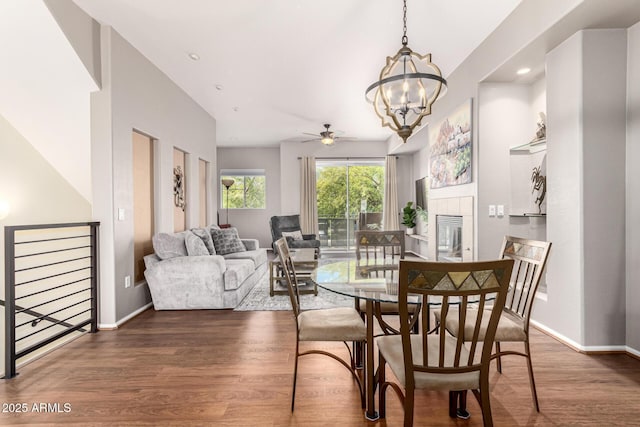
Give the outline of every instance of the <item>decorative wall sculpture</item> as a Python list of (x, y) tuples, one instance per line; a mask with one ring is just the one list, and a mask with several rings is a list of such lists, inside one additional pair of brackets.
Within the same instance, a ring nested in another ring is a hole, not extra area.
[(174, 175), (174, 205), (184, 211), (186, 205), (184, 193), (184, 174), (181, 167), (179, 166), (173, 169)]
[(535, 199), (535, 203), (538, 207), (538, 213), (542, 215), (542, 204), (544, 200), (546, 193), (546, 176), (542, 174), (541, 166), (533, 168), (531, 177), (532, 187), (532, 194), (537, 192), (537, 196)]

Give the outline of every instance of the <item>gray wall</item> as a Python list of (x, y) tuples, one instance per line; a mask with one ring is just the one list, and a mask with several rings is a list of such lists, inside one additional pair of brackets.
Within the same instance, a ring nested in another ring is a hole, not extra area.
[[(94, 205), (94, 217), (105, 224), (105, 232), (101, 241), (103, 262), (101, 323), (110, 326), (144, 306), (150, 299), (146, 285), (124, 288), (124, 276), (133, 276), (133, 223), (132, 130), (137, 130), (156, 139), (155, 168), (155, 232), (173, 232), (173, 147), (188, 152), (186, 170), (187, 204), (187, 228), (196, 227), (199, 221), (198, 178), (198, 159), (203, 159), (216, 165), (215, 120), (116, 32), (107, 26), (102, 28), (102, 64), (103, 90), (92, 97), (92, 110), (94, 193), (103, 195)], [(209, 222), (213, 222), (216, 203), (217, 187), (210, 182), (210, 214)], [(125, 209), (125, 221), (115, 221), (118, 208)]]
[[(529, 87), (525, 85), (489, 83), (479, 85), (478, 94), (479, 124), (478, 138), (482, 149), (477, 153), (478, 161), (477, 234), (478, 238), (477, 259), (494, 259), (498, 254), (503, 236), (509, 234), (510, 224), (509, 213), (511, 209), (511, 187), (516, 184), (511, 181), (511, 159), (509, 147), (520, 145), (532, 140), (531, 124), (534, 119), (530, 116)], [(489, 217), (488, 207), (491, 205), (505, 205), (505, 215)]]
[(585, 347), (616, 346), (624, 344), (625, 325), (624, 302), (624, 179), (626, 39), (624, 30), (588, 30), (577, 33), (547, 55), (548, 156), (547, 161), (548, 206), (547, 235), (553, 246), (547, 272), (548, 301), (538, 301), (533, 318), (573, 342)]
[(636, 327), (640, 324), (640, 261), (640, 208), (640, 146), (640, 23), (630, 28), (628, 32), (627, 85), (627, 131), (626, 154), (626, 234), (627, 238), (626, 253), (626, 322), (628, 326), (626, 330), (626, 346), (640, 356), (640, 328)]
[(585, 329), (584, 344), (588, 346), (607, 345), (625, 345), (625, 158), (626, 132), (626, 95), (627, 47), (626, 30), (614, 30), (586, 30), (583, 37), (582, 103), (583, 125), (582, 131), (583, 143), (582, 153), (583, 159), (582, 181), (583, 203), (584, 282), (585, 296), (584, 303)]
[(44, 0), (44, 2), (49, 9), (85, 67), (97, 85), (101, 87), (100, 29), (100, 24), (96, 21), (92, 19), (73, 2), (66, 0)]
[[(271, 248), (272, 240), (269, 225), (269, 219), (275, 215), (280, 215), (281, 208), (280, 157), (280, 148), (224, 148), (217, 148), (218, 164), (218, 170), (214, 182), (219, 183), (220, 169), (264, 169), (266, 176), (266, 209), (229, 209), (229, 222), (238, 229), (240, 236), (244, 238), (257, 238), (260, 242), (260, 247)], [(220, 222), (226, 222), (226, 209), (219, 208)], [(284, 197), (289, 197), (289, 193), (284, 193)], [(223, 206), (220, 202), (218, 206)]]

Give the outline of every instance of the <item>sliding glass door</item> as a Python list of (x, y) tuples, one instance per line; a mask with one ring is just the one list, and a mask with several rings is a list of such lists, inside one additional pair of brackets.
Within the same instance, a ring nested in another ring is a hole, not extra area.
[(384, 160), (371, 159), (373, 160), (316, 160), (316, 181), (318, 201), (318, 226), (321, 245), (326, 248), (340, 250), (351, 250), (355, 247), (354, 232), (358, 228), (375, 229), (381, 227), (384, 189)]

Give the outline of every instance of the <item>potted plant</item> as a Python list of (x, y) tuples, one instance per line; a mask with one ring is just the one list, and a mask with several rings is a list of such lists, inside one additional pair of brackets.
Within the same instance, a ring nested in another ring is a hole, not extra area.
[(410, 235), (414, 234), (414, 230), (416, 225), (416, 216), (417, 214), (416, 209), (413, 208), (413, 202), (409, 201), (403, 209), (402, 224), (407, 227), (406, 233)]

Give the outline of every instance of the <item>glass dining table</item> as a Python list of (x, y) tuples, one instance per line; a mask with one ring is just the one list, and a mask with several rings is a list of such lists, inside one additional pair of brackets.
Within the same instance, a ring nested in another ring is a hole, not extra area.
[[(365, 416), (369, 420), (377, 420), (379, 416), (375, 408), (376, 372), (374, 364), (374, 318), (377, 320), (384, 334), (399, 333), (382, 318), (381, 303), (398, 303), (398, 264), (393, 264), (377, 262), (363, 264), (355, 260), (341, 260), (319, 266), (311, 273), (311, 278), (319, 287), (335, 293), (354, 298), (354, 304), (359, 304), (359, 300), (364, 301), (365, 305), (365, 320), (367, 336), (365, 368), (366, 404)], [(409, 295), (409, 304), (420, 304), (419, 297)], [(418, 318), (413, 318), (414, 323)]]

